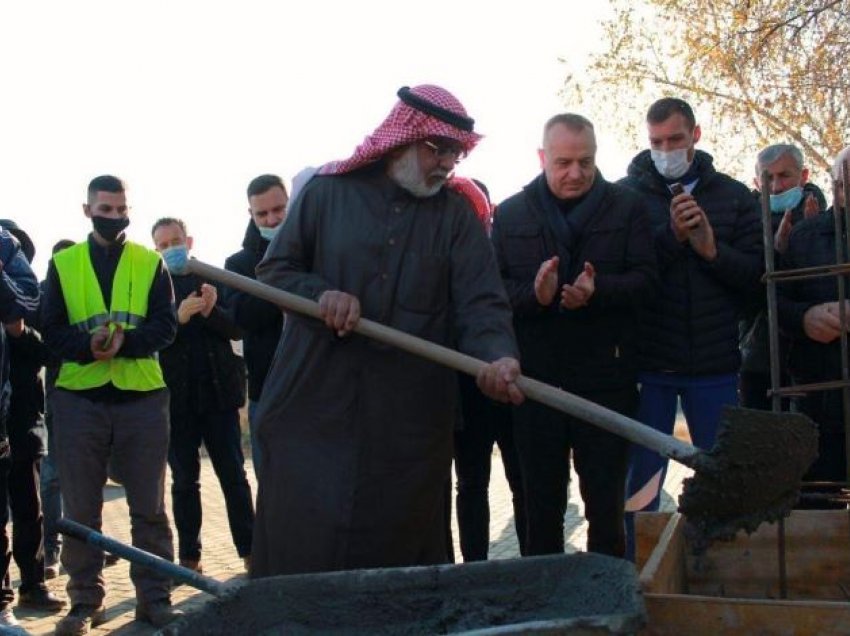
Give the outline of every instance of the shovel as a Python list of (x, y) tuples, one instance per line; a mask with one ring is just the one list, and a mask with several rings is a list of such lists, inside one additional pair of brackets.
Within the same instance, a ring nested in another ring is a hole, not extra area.
[[(695, 474), (685, 481), (678, 509), (689, 518), (697, 545), (707, 545), (712, 540), (732, 537), (739, 528), (752, 533), (763, 521), (774, 521), (786, 516), (798, 499), (802, 476), (817, 456), (817, 426), (807, 417), (800, 414), (782, 414), (728, 407), (723, 414), (716, 444), (711, 450), (705, 451), (580, 397), (528, 377), (520, 376), (516, 383), (526, 397), (616, 434), (693, 469)], [(475, 377), (486, 362), (361, 317), (354, 330), (357, 333)], [(203, 278), (215, 281), (270, 302), (288, 311), (321, 319), (319, 303), (190, 258), (187, 269)]]

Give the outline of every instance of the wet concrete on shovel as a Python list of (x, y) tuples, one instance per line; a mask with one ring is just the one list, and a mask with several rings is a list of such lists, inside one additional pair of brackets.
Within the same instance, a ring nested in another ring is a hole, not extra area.
[(761, 523), (775, 521), (787, 515), (799, 497), (802, 476), (817, 456), (818, 450), (817, 426), (806, 416), (788, 413), (776, 414), (741, 408), (727, 408), (724, 412), (722, 425), (714, 448), (698, 455), (693, 478), (685, 480), (678, 506), (689, 522), (689, 537), (696, 552), (703, 550), (715, 539), (731, 539), (739, 528), (752, 533)]

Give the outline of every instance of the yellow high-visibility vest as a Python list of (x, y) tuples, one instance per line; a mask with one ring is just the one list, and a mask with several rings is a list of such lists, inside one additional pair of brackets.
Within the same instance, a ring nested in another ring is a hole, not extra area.
[[(161, 260), (157, 252), (128, 241), (124, 245), (113, 280), (110, 307), (108, 311), (92, 264), (88, 242), (79, 243), (56, 254), (54, 260), (67, 310), (70, 324), (86, 334), (109, 322), (120, 324), (126, 332), (134, 329), (147, 317), (149, 293)], [(84, 390), (103, 386), (111, 382), (119, 390), (150, 391), (166, 387), (157, 356), (146, 358), (115, 357), (111, 359), (84, 363), (63, 360), (56, 385), (69, 390)]]

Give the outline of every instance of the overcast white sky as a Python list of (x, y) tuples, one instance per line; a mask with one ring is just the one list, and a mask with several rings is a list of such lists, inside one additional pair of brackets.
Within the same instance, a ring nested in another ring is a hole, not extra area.
[[(114, 173), (128, 182), (132, 239), (149, 244), (149, 228), (155, 219), (167, 214), (185, 219), (195, 239), (195, 255), (217, 265), (239, 248), (248, 217), (244, 189), (251, 178), (266, 171), (279, 174), (288, 182), (301, 167), (346, 156), (388, 114), (400, 86), (434, 82), (452, 91), (465, 105), (486, 138), (457, 172), (484, 180), (497, 202), (518, 189), (539, 171), (536, 154), (543, 122), (554, 113), (571, 109), (558, 96), (566, 70), (557, 60), (564, 56), (578, 69), (601, 39), (598, 24), (608, 3), (583, 0), (550, 0), (521, 3), (466, 2), (440, 3), (377, 0), (296, 2), (247, 0), (229, 2), (81, 0), (75, 2), (31, 0), (4, 4), (0, 12), (0, 50), (3, 96), (0, 106), (0, 218), (13, 218), (33, 236), (39, 252), (34, 269), (42, 277), (51, 245), (60, 238), (83, 239), (91, 226), (80, 211), (87, 182), (100, 173)], [(623, 176), (629, 156), (606, 133), (604, 122), (595, 122), (600, 140), (599, 164), (608, 178)]]

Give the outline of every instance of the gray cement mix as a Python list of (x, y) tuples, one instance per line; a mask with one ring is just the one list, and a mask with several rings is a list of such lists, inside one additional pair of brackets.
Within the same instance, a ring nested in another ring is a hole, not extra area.
[(799, 498), (802, 478), (818, 454), (818, 440), (817, 425), (805, 415), (787, 413), (779, 414), (740, 408), (726, 408), (714, 448), (696, 456), (694, 476), (684, 482), (678, 508), (686, 517), (689, 525), (688, 536), (696, 553), (702, 551), (714, 540), (729, 540), (739, 529), (751, 533), (762, 523), (775, 521), (787, 515)]
[(645, 609), (633, 563), (602, 555), (581, 553), (456, 565), (352, 571), (321, 574), (289, 576), (255, 580), (234, 589), (162, 631), (169, 636), (188, 634), (195, 636), (219, 634), (265, 636), (275, 634), (377, 635), (466, 634), (470, 635), (534, 633), (557, 634), (634, 634), (645, 624)]

